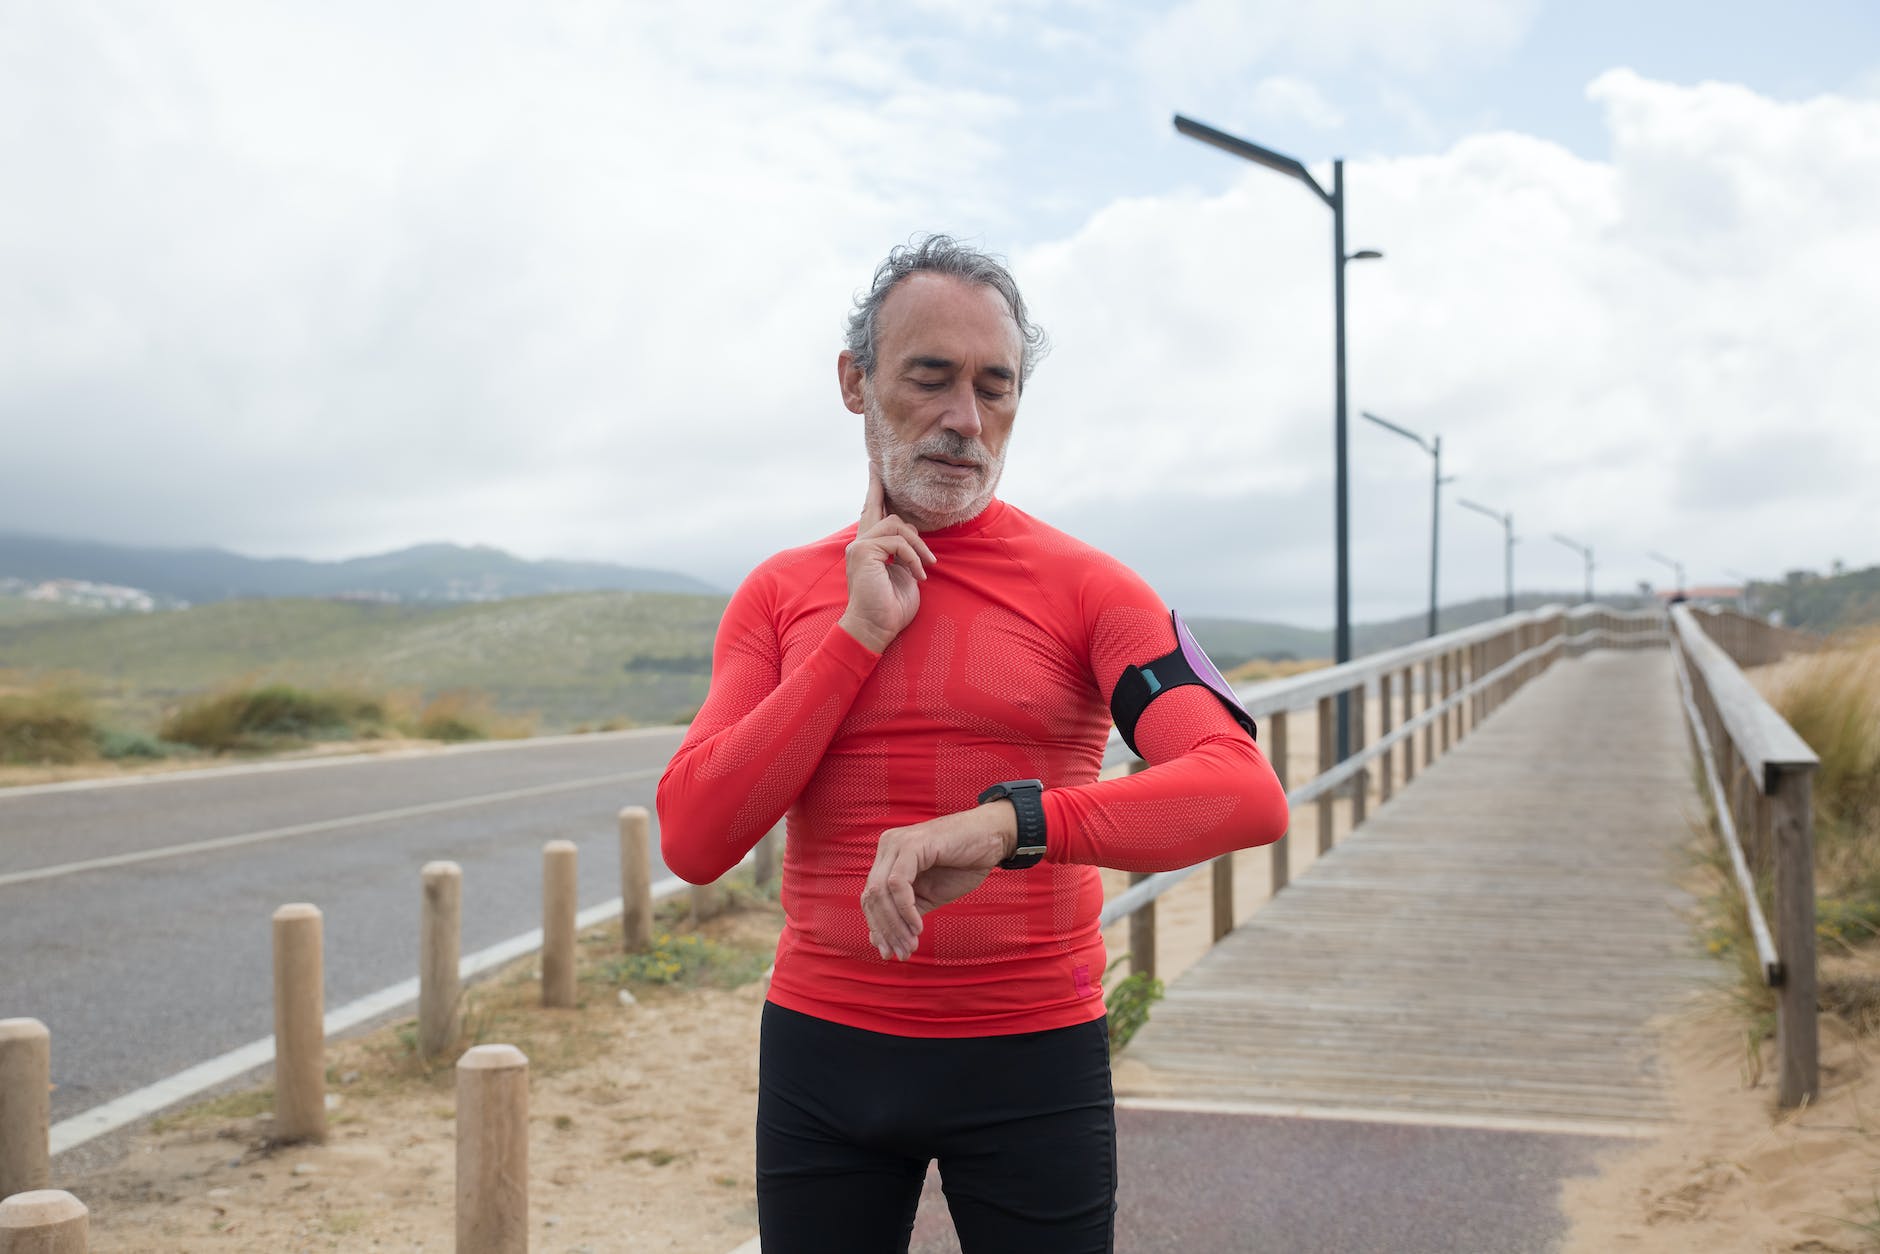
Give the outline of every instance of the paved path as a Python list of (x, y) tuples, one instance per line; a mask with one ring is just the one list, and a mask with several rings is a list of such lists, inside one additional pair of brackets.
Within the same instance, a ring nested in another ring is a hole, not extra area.
[[(1250, 1251), (1516, 1254), (1554, 1249), (1566, 1226), (1556, 1199), (1564, 1178), (1589, 1171), (1598, 1151), (1652, 1130), (1669, 1112), (1653, 1059), (1652, 1019), (1676, 1008), (1716, 971), (1697, 951), (1674, 881), (1696, 803), (1667, 654), (1599, 652), (1557, 664), (1175, 982), (1119, 1065), (1119, 1251)], [(955, 1248), (936, 1194), (923, 1209), (915, 1250), (927, 1254)]]

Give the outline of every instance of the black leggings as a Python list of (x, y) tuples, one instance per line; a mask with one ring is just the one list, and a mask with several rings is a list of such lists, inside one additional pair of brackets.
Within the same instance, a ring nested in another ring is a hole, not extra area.
[(1106, 1021), (1019, 1035), (956, 1039), (898, 1037), (851, 1028), (768, 1004), (763, 1011), (757, 1127), (757, 1189), (764, 1254), (888, 1254), (907, 1250), (928, 1162), (938, 1158), (942, 1183), (963, 1254), (1106, 1254), (1113, 1249), (1116, 1173), (1114, 1111)]

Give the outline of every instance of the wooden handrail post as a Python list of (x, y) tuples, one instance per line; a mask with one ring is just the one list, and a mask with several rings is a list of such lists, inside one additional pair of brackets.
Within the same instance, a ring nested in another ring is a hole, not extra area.
[(551, 840), (544, 845), (542, 892), (543, 914), (543, 945), (541, 957), (542, 1006), (552, 1008), (572, 1008), (576, 1002), (576, 923), (578, 884), (577, 847), (569, 840)]
[[(1393, 676), (1387, 672), (1379, 676), (1380, 739), (1389, 734), (1393, 729)], [(1395, 748), (1380, 755), (1379, 764), (1380, 804), (1389, 801), (1393, 794), (1393, 784)]]
[(1218, 942), (1235, 928), (1234, 876), (1233, 853), (1229, 851), (1214, 858), (1211, 868), (1212, 884), (1212, 941)]
[[(1317, 773), (1322, 774), (1336, 765), (1335, 698), (1328, 696), (1318, 699), (1316, 713), (1317, 738), (1318, 742)], [(1318, 824), (1317, 834), (1319, 855), (1333, 848), (1334, 834), (1333, 794), (1328, 791), (1317, 802)]]
[(0, 1201), (0, 1254), (89, 1254), (89, 1218), (86, 1206), (67, 1191), (40, 1189), (18, 1192)]
[(275, 1080), (273, 1138), (278, 1142), (324, 1141), (326, 1132), (324, 1051), (323, 916), (318, 907), (304, 902), (281, 905), (272, 916), (275, 1013)]
[[(1282, 710), (1274, 713), (1270, 721), (1271, 757), (1270, 762), (1283, 793), (1288, 789), (1288, 758), (1289, 750), (1288, 713)], [(1269, 847), (1270, 895), (1275, 895), (1289, 884), (1290, 830)]]
[[(1445, 650), (1440, 656), (1440, 688), (1439, 701), (1447, 701), (1453, 690), (1452, 683), (1452, 651)], [(1451, 748), (1451, 712), (1445, 711), (1438, 718), (1440, 751), (1446, 755)]]
[[(1355, 756), (1367, 743), (1366, 734), (1367, 715), (1365, 685), (1361, 682), (1351, 691), (1350, 712), (1350, 749)], [(1354, 830), (1365, 821), (1368, 811), (1369, 767), (1361, 767), (1347, 785), (1351, 799), (1351, 825)]]
[[(1415, 715), (1414, 702), (1414, 665), (1406, 665), (1401, 673), (1402, 689), (1402, 722), (1408, 723)], [(1416, 736), (1414, 732), (1405, 737), (1402, 743), (1403, 753), (1403, 775), (1406, 786), (1414, 781), (1417, 772), (1416, 749)]]
[(456, 1254), (528, 1254), (528, 1058), (513, 1045), (487, 1043), (467, 1050), (456, 1066)]
[(426, 1059), (442, 1055), (458, 1038), (461, 1003), (460, 981), (462, 870), (456, 862), (436, 861), (422, 867), (419, 1015), (420, 1051)]
[[(1427, 713), (1437, 705), (1435, 681), (1435, 663), (1433, 659), (1425, 659), (1423, 663), (1423, 683), (1424, 695), (1423, 712)], [(1435, 740), (1436, 730), (1433, 721), (1424, 725), (1423, 732), (1423, 761), (1426, 768), (1434, 764), (1435, 758)]]
[[(1142, 974), (1153, 979), (1155, 972), (1156, 931), (1155, 901), (1151, 900), (1129, 915), (1130, 970), (1132, 974)], [(1150, 873), (1132, 871), (1129, 882), (1132, 886), (1148, 878)]]
[(1817, 1022), (1816, 924), (1812, 812), (1812, 768), (1778, 770), (1767, 813), (1773, 830), (1769, 833), (1774, 855), (1775, 938), (1784, 973), (1778, 1001), (1777, 1044), (1779, 1058), (1778, 1103), (1785, 1109), (1815, 1100), (1819, 1092)]
[(785, 836), (785, 823), (780, 821), (758, 841), (753, 851), (753, 882), (761, 890), (774, 880), (778, 873), (779, 855)]
[(628, 806), (619, 812), (619, 832), (623, 947), (626, 952), (638, 952), (651, 948), (653, 916), (651, 895), (650, 846), (650, 818), (645, 806)]
[(0, 1197), (45, 1190), (49, 1182), (50, 1072), (50, 1032), (41, 1021), (31, 1018), (0, 1019)]

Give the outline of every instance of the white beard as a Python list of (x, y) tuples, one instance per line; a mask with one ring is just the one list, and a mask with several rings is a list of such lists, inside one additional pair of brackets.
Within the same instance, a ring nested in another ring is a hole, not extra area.
[[(868, 455), (880, 476), (890, 508), (924, 532), (971, 520), (991, 502), (1002, 475), (1006, 450), (993, 453), (983, 442), (945, 431), (913, 444), (903, 443), (882, 416), (871, 387), (864, 385), (864, 434)], [(981, 468), (977, 481), (955, 481), (935, 475), (921, 458), (934, 455), (975, 463)]]

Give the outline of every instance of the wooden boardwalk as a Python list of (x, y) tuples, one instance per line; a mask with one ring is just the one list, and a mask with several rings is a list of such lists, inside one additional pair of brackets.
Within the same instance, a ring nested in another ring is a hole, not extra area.
[[(1698, 803), (1668, 654), (1602, 651), (1558, 662), (1177, 980), (1119, 1061), (1116, 1087), (1121, 1104), (1605, 1134), (1646, 1134), (1669, 1113), (1654, 1063), (1653, 1018), (1676, 1009), (1718, 969), (1698, 952), (1677, 881)], [(1295, 839), (1310, 839), (1310, 810), (1295, 815)]]

